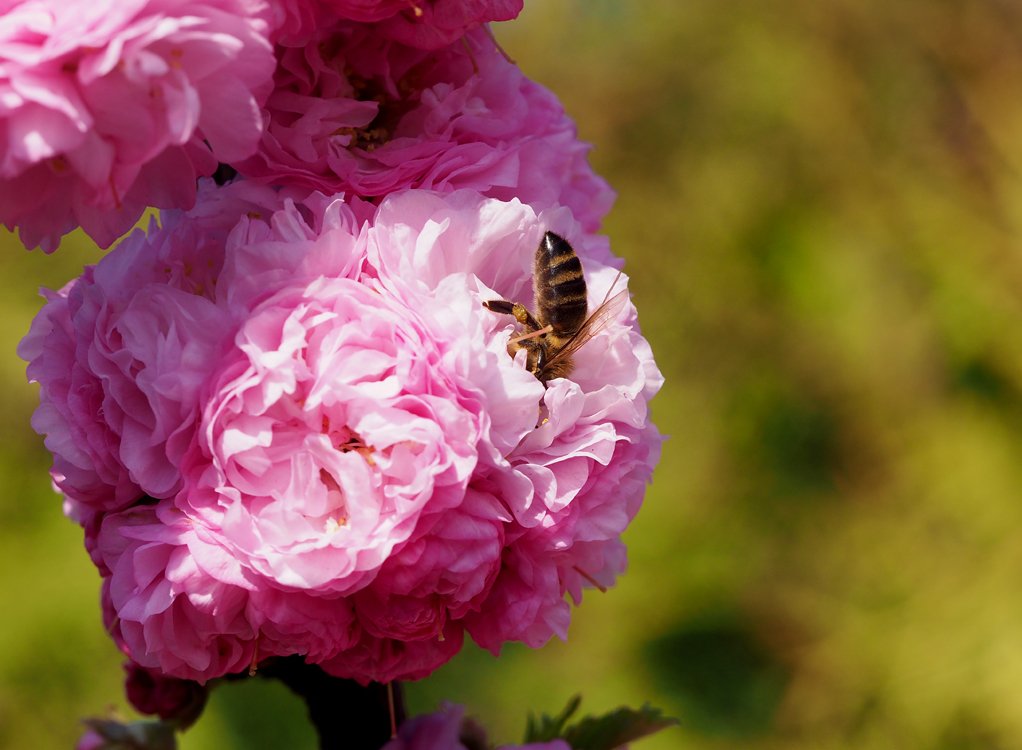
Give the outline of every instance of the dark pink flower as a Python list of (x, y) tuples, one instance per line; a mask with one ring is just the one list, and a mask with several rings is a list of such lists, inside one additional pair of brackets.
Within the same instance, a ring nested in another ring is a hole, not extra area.
[(388, 638), (376, 638), (363, 632), (361, 639), (333, 658), (320, 662), (320, 666), (327, 672), (336, 676), (355, 680), (363, 684), (371, 682), (389, 682), (395, 680), (416, 680), (425, 678), (456, 655), (461, 649), (463, 642), (463, 628), (459, 623), (450, 622), (442, 632), (433, 633), (429, 639), (403, 640)]
[(185, 728), (193, 724), (204, 708), (208, 695), (207, 689), (196, 682), (166, 676), (159, 672), (145, 668), (129, 660), (123, 665), (126, 673), (125, 691), (129, 701), (140, 713), (160, 716), (162, 720), (175, 722), (178, 727)]
[(469, 31), (487, 22), (513, 19), (520, 13), (524, 0), (272, 0), (274, 37), (292, 46), (303, 46), (315, 31), (339, 20), (347, 20), (365, 23), (378, 22), (371, 31), (376, 36), (394, 39), (421, 49), (435, 49), (452, 43)]
[(62, 236), (79, 225), (104, 248), (130, 228), (147, 206), (188, 208), (194, 203), (196, 176), (211, 174), (218, 161), (242, 160), (253, 152), (263, 129), (259, 109), (269, 90), (275, 60), (267, 35), (264, 0), (133, 0), (129, 2), (88, 2), (84, 0), (24, 0), (0, 17), (0, 222), (18, 230), (25, 246), (54, 250)]
[[(485, 735), (472, 721), (465, 718), (465, 710), (462, 706), (453, 704), (444, 704), (438, 712), (416, 716), (406, 721), (399, 727), (398, 734), (384, 746), (381, 750), (466, 750), (483, 746)], [(496, 750), (572, 750), (566, 741), (558, 739), (554, 741), (519, 745), (501, 745)]]
[(277, 49), (280, 59), (275, 88), (266, 105), (266, 132), (255, 156), (235, 166), (246, 176), (266, 183), (358, 196), (374, 201), (407, 187), (450, 191), (465, 187), (502, 200), (518, 199), (540, 210), (557, 205), (566, 205), (589, 232), (597, 229), (613, 199), (612, 191), (587, 165), (588, 146), (578, 140), (575, 126), (552, 94), (527, 78), (501, 54), (490, 36), (483, 29), (469, 34), (464, 39), (431, 53), (397, 43), (383, 42), (371, 27), (348, 24), (325, 29), (308, 46)]
[[(511, 20), (521, 12), (524, 0), (405, 0), (403, 9), (383, 20), (379, 27), (382, 33), (405, 44), (424, 49), (436, 49), (455, 42), (467, 32), (485, 22)], [(341, 0), (346, 5), (363, 5), (362, 0)], [(397, 0), (391, 0), (390, 5), (397, 6)]]

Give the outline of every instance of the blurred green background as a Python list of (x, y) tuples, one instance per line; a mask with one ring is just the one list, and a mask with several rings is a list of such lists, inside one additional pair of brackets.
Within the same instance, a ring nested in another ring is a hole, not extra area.
[[(519, 739), (527, 710), (556, 711), (579, 690), (589, 711), (652, 702), (679, 718), (682, 726), (636, 744), (641, 750), (743, 748), (912, 748), (950, 750), (1022, 747), (1022, 342), (1022, 5), (1012, 0), (643, 0), (529, 0), (523, 17), (496, 30), (503, 44), (529, 75), (556, 90), (594, 148), (592, 162), (621, 194), (605, 228), (627, 265), (641, 320), (668, 381), (653, 410), (669, 441), (643, 510), (628, 533), (631, 569), (608, 595), (591, 593), (574, 616), (570, 638), (537, 651), (509, 646), (498, 661), (472, 647), (409, 694), (414, 710), (430, 710), (443, 698), (465, 703), (503, 742)], [(53, 257), (23, 252), (6, 236), (0, 259), (2, 449), (0, 453), (0, 587), (12, 611), (0, 619), (0, 748), (69, 748), (80, 731), (76, 718), (123, 706), (119, 657), (103, 633), (97, 603), (98, 579), (46, 478), (48, 459), (28, 423), (35, 399), (13, 350), (39, 304), (35, 287), (60, 285), (97, 254), (71, 242)], [(182, 744), (184, 750), (312, 747), (301, 706), (281, 688), (259, 682), (224, 689)]]

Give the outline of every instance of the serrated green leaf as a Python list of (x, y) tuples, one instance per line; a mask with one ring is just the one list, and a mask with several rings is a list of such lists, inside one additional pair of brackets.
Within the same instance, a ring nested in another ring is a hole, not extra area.
[(573, 750), (616, 750), (627, 743), (641, 738), (678, 723), (676, 719), (663, 716), (661, 711), (646, 704), (638, 710), (622, 707), (600, 717), (586, 717), (565, 731), (561, 736), (566, 740)]
[(527, 719), (525, 742), (548, 742), (563, 737), (566, 723), (577, 710), (581, 701), (581, 695), (575, 695), (569, 701), (565, 708), (561, 713), (554, 717), (543, 714), (537, 719), (531, 712)]

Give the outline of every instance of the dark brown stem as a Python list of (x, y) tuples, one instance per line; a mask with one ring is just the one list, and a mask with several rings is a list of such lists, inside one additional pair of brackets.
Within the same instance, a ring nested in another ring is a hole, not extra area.
[[(378, 750), (391, 739), (392, 720), (387, 685), (374, 683), (364, 687), (354, 681), (330, 676), (317, 666), (306, 664), (300, 656), (266, 660), (259, 667), (258, 676), (278, 679), (306, 702), (311, 722), (318, 733), (320, 750)], [(394, 720), (398, 726), (404, 719), (404, 703), (400, 684), (393, 682)]]

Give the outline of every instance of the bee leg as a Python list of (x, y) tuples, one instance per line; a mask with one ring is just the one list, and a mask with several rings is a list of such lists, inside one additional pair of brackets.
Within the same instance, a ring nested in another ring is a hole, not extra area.
[(536, 331), (543, 327), (525, 307), (520, 303), (513, 303), (511, 313), (520, 324), (524, 326), (530, 331)]
[(527, 309), (520, 303), (514, 303), (504, 300), (489, 300), (482, 303), (488, 310), (501, 314), (512, 315), (518, 323), (524, 326), (528, 332), (537, 331), (543, 327)]
[(482, 303), (488, 310), (501, 314), (513, 314), (514, 303), (504, 300), (489, 300)]

